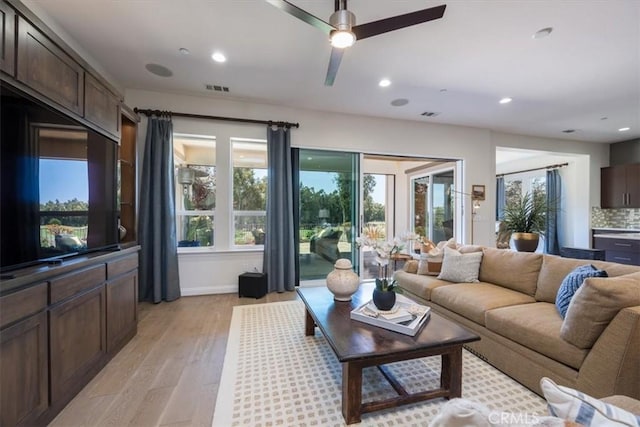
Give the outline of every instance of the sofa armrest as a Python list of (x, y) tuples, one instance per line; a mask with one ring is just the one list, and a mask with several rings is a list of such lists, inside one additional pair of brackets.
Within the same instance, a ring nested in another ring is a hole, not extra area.
[(621, 309), (600, 336), (585, 359), (579, 371), (577, 384), (579, 389), (595, 397), (601, 397), (618, 394), (640, 399), (640, 306)]

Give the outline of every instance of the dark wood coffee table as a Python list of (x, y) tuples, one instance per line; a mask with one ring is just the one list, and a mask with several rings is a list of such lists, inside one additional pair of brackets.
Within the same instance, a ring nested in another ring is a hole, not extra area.
[[(476, 341), (480, 339), (477, 335), (433, 312), (419, 333), (412, 337), (350, 319), (350, 311), (370, 300), (373, 289), (373, 285), (362, 285), (350, 302), (338, 302), (333, 300), (333, 295), (326, 287), (300, 288), (297, 291), (306, 306), (305, 333), (308, 336), (314, 335), (314, 327), (318, 326), (342, 365), (342, 412), (347, 425), (360, 422), (361, 414), (440, 397), (452, 398), (461, 396), (462, 367), (462, 347), (464, 343)], [(384, 365), (395, 362), (431, 356), (440, 355), (442, 359), (440, 388), (409, 394), (401, 384)], [(398, 394), (399, 396), (379, 401), (362, 403), (362, 369), (376, 365)]]

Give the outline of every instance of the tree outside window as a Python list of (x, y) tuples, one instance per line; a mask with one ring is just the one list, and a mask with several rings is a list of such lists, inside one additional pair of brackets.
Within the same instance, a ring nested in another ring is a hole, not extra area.
[(237, 139), (232, 139), (233, 170), (233, 214), (234, 222), (233, 239), (235, 246), (264, 245), (265, 235), (267, 184), (268, 175), (267, 170), (267, 150), (266, 141), (252, 141)]

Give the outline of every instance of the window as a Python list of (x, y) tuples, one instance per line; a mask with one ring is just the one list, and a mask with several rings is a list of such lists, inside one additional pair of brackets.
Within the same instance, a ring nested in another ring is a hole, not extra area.
[(174, 160), (176, 172), (176, 217), (178, 246), (183, 248), (188, 247), (210, 247), (214, 245), (214, 223), (216, 203), (216, 139), (211, 136), (180, 134), (174, 134)]
[(263, 245), (265, 237), (266, 203), (267, 189), (267, 148), (266, 141), (235, 138), (231, 140), (233, 164), (233, 242), (234, 246), (244, 246)]

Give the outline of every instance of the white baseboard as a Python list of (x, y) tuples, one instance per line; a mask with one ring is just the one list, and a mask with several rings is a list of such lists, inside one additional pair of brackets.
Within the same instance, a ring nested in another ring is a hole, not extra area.
[(230, 284), (232, 285), (213, 286), (189, 288), (181, 288), (181, 296), (189, 296), (208, 295), (215, 294), (238, 293), (238, 284)]

